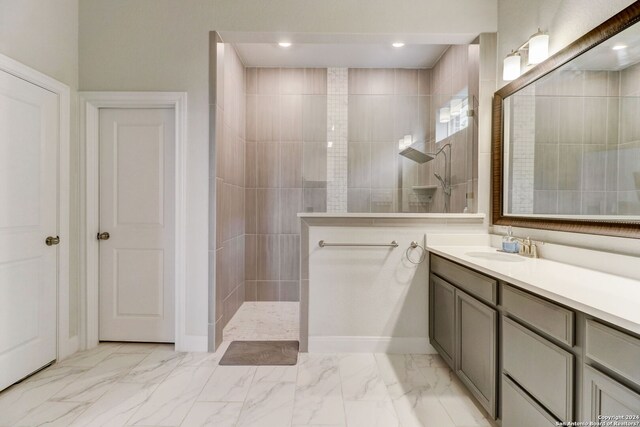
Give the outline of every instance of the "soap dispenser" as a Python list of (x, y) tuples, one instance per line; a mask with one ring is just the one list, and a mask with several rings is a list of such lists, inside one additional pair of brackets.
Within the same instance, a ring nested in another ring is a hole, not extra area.
[(509, 253), (518, 253), (519, 249), (519, 245), (517, 239), (514, 238), (512, 234), (512, 228), (513, 227), (509, 226), (507, 231), (507, 235), (504, 236), (502, 242), (502, 251)]

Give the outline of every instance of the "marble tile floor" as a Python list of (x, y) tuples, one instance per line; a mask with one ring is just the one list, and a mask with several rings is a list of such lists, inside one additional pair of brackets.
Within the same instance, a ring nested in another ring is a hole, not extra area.
[(223, 333), (223, 341), (246, 340), (299, 340), (299, 302), (244, 302), (229, 322), (225, 327)]
[(105, 343), (55, 364), (0, 393), (0, 426), (188, 426), (217, 426), (297, 427), (308, 426), (391, 427), (397, 426), (456, 427), (489, 426), (487, 421), (450, 370), (438, 355), (334, 354), (300, 354), (298, 366), (218, 366), (218, 361), (228, 345), (226, 341), (216, 353), (176, 353), (169, 345)]

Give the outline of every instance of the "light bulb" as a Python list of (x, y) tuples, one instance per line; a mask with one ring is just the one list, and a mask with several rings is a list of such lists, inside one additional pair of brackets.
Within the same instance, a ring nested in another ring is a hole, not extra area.
[(504, 59), (503, 64), (503, 81), (509, 81), (514, 80), (520, 76), (520, 69), (521, 65), (520, 62), (521, 58), (519, 53), (513, 52)]
[(444, 107), (439, 109), (439, 122), (442, 123), (448, 123), (451, 119), (450, 107)]
[(393, 45), (392, 46), (396, 48), (400, 48), (406, 45), (404, 44), (406, 43), (400, 42), (395, 42), (391, 44)]
[(542, 62), (548, 58), (549, 42), (549, 35), (539, 31), (530, 37), (528, 44), (529, 44), (528, 63), (531, 64), (538, 64)]
[(291, 46), (293, 44), (290, 42), (280, 42), (278, 43), (280, 47), (287, 48)]

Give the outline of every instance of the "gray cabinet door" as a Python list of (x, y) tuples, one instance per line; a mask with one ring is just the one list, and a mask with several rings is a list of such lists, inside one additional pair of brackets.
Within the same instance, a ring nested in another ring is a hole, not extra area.
[(495, 418), (496, 408), (496, 362), (497, 314), (496, 310), (484, 304), (472, 297), (458, 290), (456, 294), (456, 330), (457, 342), (456, 373), (491, 416)]
[(589, 366), (584, 366), (583, 397), (583, 421), (614, 421), (605, 417), (611, 416), (618, 416), (620, 422), (637, 422), (640, 415), (640, 396), (631, 390)]
[(454, 368), (455, 346), (455, 288), (450, 284), (434, 275), (431, 275), (430, 288), (430, 326), (429, 330), (431, 343), (439, 352), (448, 365), (453, 369)]

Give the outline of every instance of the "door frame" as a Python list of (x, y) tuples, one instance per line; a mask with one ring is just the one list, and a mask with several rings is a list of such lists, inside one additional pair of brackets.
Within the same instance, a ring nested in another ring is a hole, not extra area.
[(77, 351), (78, 347), (78, 336), (69, 336), (70, 312), (69, 287), (69, 265), (70, 224), (69, 218), (70, 198), (70, 129), (71, 125), (70, 88), (65, 84), (52, 78), (7, 56), (0, 54), (0, 70), (47, 90), (57, 95), (59, 120), (58, 121), (58, 195), (57, 199), (58, 215), (57, 232), (61, 239), (60, 243), (57, 248), (58, 252), (57, 267), (57, 300), (56, 304), (57, 318), (57, 335), (56, 339), (57, 347), (57, 360), (61, 360)]
[(95, 347), (99, 340), (99, 242), (95, 237), (99, 230), (99, 110), (103, 108), (173, 108), (175, 124), (175, 250), (174, 296), (175, 310), (175, 347), (177, 351), (198, 351), (201, 346), (199, 342), (192, 342), (186, 331), (186, 172), (187, 116), (187, 92), (79, 92), (80, 103), (81, 193), (82, 224), (81, 237), (81, 274), (86, 284), (82, 292), (80, 316), (81, 344), (83, 349)]

